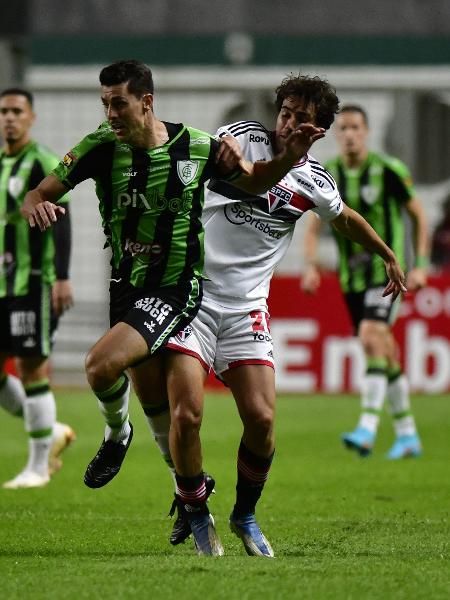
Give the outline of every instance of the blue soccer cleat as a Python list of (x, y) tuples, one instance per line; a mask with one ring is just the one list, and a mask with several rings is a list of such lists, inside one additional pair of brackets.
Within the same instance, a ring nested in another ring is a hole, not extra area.
[(365, 457), (371, 454), (375, 438), (375, 434), (362, 427), (357, 427), (353, 432), (349, 432), (342, 434), (341, 438), (346, 447), (351, 450), (356, 450), (360, 456)]
[(412, 457), (418, 457), (422, 455), (422, 446), (419, 437), (415, 434), (413, 435), (403, 435), (398, 437), (389, 451), (386, 456), (387, 459), (395, 460)]
[(211, 514), (202, 512), (203, 513), (189, 517), (191, 531), (193, 536), (196, 550), (198, 555), (221, 556), (225, 553), (215, 528), (214, 520)]
[(231, 531), (237, 535), (242, 541), (248, 555), (253, 556), (274, 557), (273, 549), (268, 541), (261, 531), (253, 513), (241, 517), (237, 517), (232, 513), (229, 521)]

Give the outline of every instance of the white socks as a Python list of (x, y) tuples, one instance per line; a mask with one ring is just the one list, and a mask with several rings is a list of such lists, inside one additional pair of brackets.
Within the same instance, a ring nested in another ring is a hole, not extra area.
[(390, 407), (390, 411), (394, 420), (394, 428), (397, 436), (412, 435), (416, 435), (417, 433), (414, 417), (411, 412), (409, 393), (409, 386), (407, 378), (402, 372), (398, 372), (398, 374), (394, 379), (390, 379), (387, 390), (387, 395)]
[(49, 454), (52, 442), (53, 430), (56, 418), (56, 406), (54, 396), (49, 386), (48, 381), (42, 381), (25, 386), (26, 398), (24, 406), (24, 410), (25, 428), (29, 435), (29, 458), (25, 471), (32, 471), (42, 476), (48, 476), (48, 462)]
[(362, 412), (358, 423), (358, 427), (362, 427), (375, 434), (378, 427), (380, 416), (387, 390), (388, 381), (386, 373), (387, 361), (384, 359), (368, 359), (367, 370), (363, 380), (361, 395), (361, 404)]
[(115, 442), (127, 443), (131, 430), (128, 411), (129, 404), (130, 386), (128, 379), (125, 374), (122, 374), (113, 386), (102, 392), (94, 392), (98, 399), (98, 403), (100, 410), (106, 421), (105, 434), (105, 440), (111, 440)]

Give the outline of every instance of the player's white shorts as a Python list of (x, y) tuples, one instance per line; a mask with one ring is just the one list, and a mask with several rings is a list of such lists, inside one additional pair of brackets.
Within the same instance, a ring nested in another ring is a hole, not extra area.
[(265, 309), (261, 310), (244, 311), (236, 309), (224, 308), (208, 298), (203, 297), (199, 311), (193, 321), (175, 336), (170, 338), (167, 347), (196, 357), (207, 371), (213, 369), (217, 375), (237, 366), (248, 364), (257, 364), (266, 365), (274, 368), (273, 343), (269, 325), (269, 315)]

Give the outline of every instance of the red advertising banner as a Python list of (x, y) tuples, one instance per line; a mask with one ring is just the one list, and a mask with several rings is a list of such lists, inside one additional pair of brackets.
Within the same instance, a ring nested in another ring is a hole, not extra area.
[[(337, 278), (334, 274), (324, 274), (318, 294), (312, 296), (302, 293), (297, 277), (275, 277), (272, 282), (269, 304), (277, 370), (277, 386), (278, 390), (311, 392), (316, 391), (333, 392), (356, 391), (365, 367), (365, 361), (358, 341), (352, 334), (350, 322)], [(450, 389), (450, 274), (430, 277), (427, 287), (413, 294), (407, 294), (403, 300), (394, 329), (395, 334), (400, 346), (402, 364), (409, 378), (412, 390), (428, 392), (442, 392)]]
[[(271, 331), (273, 336), (277, 387), (278, 391), (311, 393), (320, 391), (330, 393), (357, 391), (365, 368), (365, 360), (358, 340), (353, 336), (349, 318), (336, 275), (329, 273), (323, 275), (320, 289), (316, 295), (307, 295), (301, 291), (299, 277), (273, 277), (269, 301)], [(414, 294), (407, 294), (403, 301), (394, 329), (401, 353), (401, 361), (410, 381), (411, 388), (416, 391), (441, 393), (450, 390), (450, 274), (429, 277), (428, 286)], [(210, 377), (208, 384), (216, 387), (214, 379)]]

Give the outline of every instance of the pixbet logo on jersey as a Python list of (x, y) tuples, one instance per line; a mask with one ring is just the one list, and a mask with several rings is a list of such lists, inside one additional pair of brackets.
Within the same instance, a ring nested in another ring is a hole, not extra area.
[(189, 211), (192, 203), (193, 194), (189, 191), (184, 191), (181, 197), (167, 198), (159, 193), (157, 190), (148, 190), (146, 194), (137, 192), (137, 189), (133, 189), (131, 195), (127, 192), (121, 193), (117, 195), (117, 206), (119, 209), (128, 207), (144, 209), (145, 211), (156, 212), (158, 213), (167, 210), (174, 213), (185, 212)]
[(173, 309), (169, 304), (165, 303), (160, 299), (153, 297), (146, 297), (135, 302), (135, 308), (140, 309), (148, 313), (152, 317), (160, 324), (162, 324), (166, 318)]
[(232, 203), (234, 204), (229, 204), (224, 207), (224, 212), (225, 216), (229, 222), (235, 225), (239, 225), (246, 224), (251, 226), (265, 234), (275, 239), (280, 239), (282, 235), (282, 231), (277, 231), (271, 227), (268, 223), (261, 220), (253, 216), (253, 209), (250, 204), (238, 203)]

